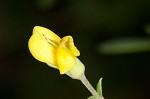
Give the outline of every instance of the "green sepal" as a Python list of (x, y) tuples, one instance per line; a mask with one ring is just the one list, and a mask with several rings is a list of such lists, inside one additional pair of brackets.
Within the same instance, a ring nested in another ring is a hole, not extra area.
[(97, 88), (97, 92), (101, 98), (102, 96), (102, 79), (101, 77), (97, 85), (97, 86), (96, 90)]

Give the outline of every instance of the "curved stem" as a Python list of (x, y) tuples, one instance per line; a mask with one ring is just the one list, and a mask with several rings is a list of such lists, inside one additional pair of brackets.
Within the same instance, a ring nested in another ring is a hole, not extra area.
[(82, 82), (91, 93), (93, 96), (97, 96), (98, 99), (104, 99), (104, 98), (99, 96), (99, 95), (93, 87), (89, 82), (84, 74), (81, 76), (80, 76), (79, 80)]

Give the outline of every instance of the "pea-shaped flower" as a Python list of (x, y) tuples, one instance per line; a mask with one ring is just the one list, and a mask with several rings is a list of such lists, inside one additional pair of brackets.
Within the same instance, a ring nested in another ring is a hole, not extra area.
[(34, 58), (49, 65), (50, 66), (59, 69), (61, 75), (62, 74), (66, 74), (70, 76), (75, 79), (78, 79), (80, 75), (84, 73), (84, 69), (85, 69), (83, 64), (81, 63), (77, 57), (77, 56), (81, 55), (80, 54), (79, 50), (75, 47), (73, 40), (74, 39), (70, 36), (66, 36), (62, 38), (62, 39), (50, 30), (46, 28), (39, 26), (35, 26), (33, 30), (33, 33), (29, 40), (28, 44), (29, 48), (30, 51)]
[(71, 77), (71, 78), (80, 80), (92, 94), (93, 96), (91, 97), (97, 97), (92, 99), (104, 99), (104, 98), (99, 96), (95, 89), (94, 89), (86, 78), (84, 74), (85, 68), (81, 61), (76, 57), (80, 55), (80, 54), (79, 50), (75, 47), (73, 39), (71, 36), (66, 36), (62, 38), (62, 39), (50, 30), (46, 28), (39, 26), (35, 26), (33, 30), (33, 33), (29, 40), (28, 45), (30, 51), (34, 58), (40, 61), (45, 63), (49, 66), (58, 69), (60, 72), (60, 74), (66, 74)]

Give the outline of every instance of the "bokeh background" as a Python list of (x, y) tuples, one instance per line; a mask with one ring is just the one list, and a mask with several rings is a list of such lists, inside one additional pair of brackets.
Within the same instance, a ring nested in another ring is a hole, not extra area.
[(65, 75), (60, 75), (58, 71), (49, 67), (45, 64), (38, 61), (33, 58), (28, 49), (28, 41), (32, 33), (33, 27), (37, 25), (43, 26), (49, 28), (61, 37), (68, 35), (72, 35), (75, 41), (75, 44), (81, 52), (81, 56), (78, 58), (86, 65), (86, 76), (95, 88), (100, 77), (103, 77), (103, 94), (106, 99), (150, 99), (150, 34), (150, 0), (1, 0), (0, 3), (0, 99), (85, 99), (91, 95), (81, 82), (77, 80), (73, 80)]

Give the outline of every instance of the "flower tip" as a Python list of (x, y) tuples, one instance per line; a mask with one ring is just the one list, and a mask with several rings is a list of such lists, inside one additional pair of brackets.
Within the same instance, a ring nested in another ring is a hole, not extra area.
[(42, 26), (34, 26), (33, 30), (36, 29), (40, 28)]
[[(33, 34), (43, 29), (45, 28), (41, 26), (34, 26), (33, 30)], [(39, 33), (40, 33), (41, 32), (39, 32)]]
[(34, 29), (41, 27), (42, 26), (34, 26), (33, 30)]
[(33, 29), (33, 34), (39, 33), (37, 34), (44, 36), (48, 39), (50, 40), (56, 44), (58, 44), (60, 42), (61, 38), (52, 31), (44, 27), (40, 26), (35, 26)]

